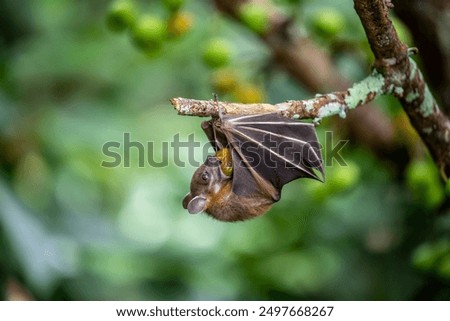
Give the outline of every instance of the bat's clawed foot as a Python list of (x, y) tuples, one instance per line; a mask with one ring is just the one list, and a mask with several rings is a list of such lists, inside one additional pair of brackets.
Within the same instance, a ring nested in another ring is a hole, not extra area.
[(214, 156), (209, 155), (206, 160), (205, 163), (206, 166), (210, 166), (212, 167), (219, 166), (220, 162), (218, 158)]

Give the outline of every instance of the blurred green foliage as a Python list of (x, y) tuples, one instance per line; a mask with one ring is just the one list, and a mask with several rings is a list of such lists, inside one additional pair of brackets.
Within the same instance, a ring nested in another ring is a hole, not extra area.
[[(18, 280), (36, 299), (103, 300), (289, 299), (368, 300), (449, 299), (450, 261), (450, 215), (437, 171), (429, 159), (410, 164), (405, 181), (390, 167), (359, 146), (347, 145), (343, 152), (348, 168), (334, 163), (326, 168), (326, 184), (305, 180), (295, 181), (284, 188), (282, 200), (264, 217), (241, 223), (227, 224), (215, 221), (205, 215), (190, 216), (180, 204), (187, 191), (194, 166), (179, 167), (174, 164), (172, 149), (166, 155), (162, 150), (163, 142), (172, 142), (176, 133), (185, 141), (194, 132), (196, 141), (207, 143), (200, 129), (200, 119), (177, 116), (168, 103), (171, 97), (192, 97), (209, 100), (214, 92), (210, 69), (202, 61), (202, 47), (211, 39), (226, 38), (236, 50), (228, 67), (237, 71), (242, 82), (256, 84), (271, 103), (313, 96), (272, 65), (270, 75), (264, 75), (269, 56), (266, 48), (244, 27), (218, 16), (211, 5), (202, 1), (188, 1), (179, 9), (179, 1), (139, 1), (138, 20), (149, 14), (164, 22), (171, 17), (170, 10), (185, 10), (193, 15), (195, 23), (182, 38), (164, 40), (157, 55), (149, 56), (133, 44), (132, 30), (116, 33), (108, 30), (109, 1), (0, 0), (0, 13), (9, 19), (2, 21), (0, 44), (0, 279), (3, 296), (9, 279)], [(350, 1), (306, 1), (275, 1), (278, 5), (296, 11), (308, 33), (332, 54), (342, 73), (355, 80), (367, 73), (370, 58), (362, 29)], [(104, 168), (100, 163), (108, 159), (101, 151), (106, 142), (123, 142), (124, 133), (129, 133), (132, 141), (153, 142), (152, 158), (156, 161), (166, 161), (169, 166), (139, 168), (137, 150), (131, 151), (131, 167)], [(399, 112), (398, 103), (386, 97), (382, 102), (393, 119)], [(319, 12), (337, 15), (328, 27)], [(326, 123), (318, 128), (322, 142), (329, 127)], [(202, 150), (195, 150), (196, 161), (202, 162)], [(180, 159), (187, 163), (187, 151), (182, 149)], [(224, 99), (233, 99), (233, 95), (225, 94)]]

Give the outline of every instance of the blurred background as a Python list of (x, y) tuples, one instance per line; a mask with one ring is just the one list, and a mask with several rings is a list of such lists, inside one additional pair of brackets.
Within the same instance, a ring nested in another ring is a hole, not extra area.
[[(209, 99), (217, 92), (221, 100), (245, 102), (275, 102), (310, 98), (322, 88), (339, 90), (329, 83), (320, 87), (303, 80), (301, 67), (282, 62), (264, 36), (270, 26), (269, 7), (246, 3), (233, 18), (223, 1), (0, 0), (0, 296), (6, 300), (379, 300), (450, 299), (450, 185), (445, 186), (432, 160), (395, 99), (386, 96), (359, 112), (361, 119), (373, 110), (385, 126), (375, 139), (386, 139), (378, 144), (365, 135), (375, 129), (368, 127), (357, 130), (359, 119), (326, 119), (317, 130), (323, 144), (328, 131), (333, 131), (333, 140), (350, 139), (340, 153), (348, 166), (327, 162), (325, 183), (299, 179), (284, 187), (282, 200), (265, 216), (241, 223), (221, 223), (202, 214), (191, 216), (180, 206), (196, 167), (175, 165), (171, 143), (177, 133), (183, 142), (192, 134), (202, 146), (208, 142), (199, 127), (204, 119), (178, 116), (169, 103), (171, 97)], [(357, 81), (369, 74), (373, 58), (351, 0), (265, 1), (276, 9), (280, 17), (287, 17), (295, 36), (313, 43), (317, 51), (328, 57), (342, 84)], [(441, 33), (449, 23), (447, 1), (395, 1), (394, 23), (403, 41), (421, 51), (417, 60), (443, 109), (449, 115), (448, 92), (449, 45)], [(124, 134), (145, 146), (145, 154), (139, 157), (137, 148), (130, 150), (130, 166), (124, 166)], [(114, 160), (102, 151), (106, 142), (121, 143), (114, 151), (123, 159), (118, 167), (104, 167), (101, 162)], [(187, 149), (180, 149), (180, 161), (188, 162)], [(414, 27), (419, 10), (423, 21), (422, 28)], [(195, 149), (196, 161), (202, 162), (202, 149)], [(151, 166), (149, 158), (165, 166)], [(144, 157), (144, 166), (139, 166), (140, 157)], [(237, 5), (244, 1), (229, 1)]]

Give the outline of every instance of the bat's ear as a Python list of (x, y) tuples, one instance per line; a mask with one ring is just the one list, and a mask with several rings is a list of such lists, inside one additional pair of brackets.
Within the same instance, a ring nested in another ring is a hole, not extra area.
[(205, 210), (206, 208), (206, 200), (205, 198), (200, 196), (196, 196), (190, 200), (187, 206), (187, 208), (190, 214), (196, 214), (201, 212)]
[(188, 193), (184, 198), (182, 204), (184, 209), (187, 209), (188, 207), (189, 202), (192, 200), (192, 196), (191, 193)]

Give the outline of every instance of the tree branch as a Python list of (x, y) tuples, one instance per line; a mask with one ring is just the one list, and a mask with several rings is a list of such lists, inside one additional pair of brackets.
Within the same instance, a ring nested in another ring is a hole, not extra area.
[(221, 111), (226, 114), (237, 114), (241, 115), (246, 114), (277, 113), (284, 117), (298, 119), (312, 119), (316, 122), (320, 122), (323, 118), (335, 115), (345, 118), (348, 111), (366, 104), (374, 99), (379, 95), (391, 92), (383, 76), (375, 70), (372, 74), (346, 91), (335, 92), (322, 95), (317, 95), (315, 98), (307, 100), (294, 100), (273, 105), (264, 103), (252, 104), (231, 103), (213, 100), (198, 100), (182, 98), (174, 98), (170, 101), (180, 115), (185, 115), (205, 117), (217, 117)]
[(395, 7), (394, 10), (403, 21), (407, 25), (414, 37), (414, 42), (420, 50), (422, 61), (425, 71), (427, 82), (434, 90), (436, 94), (440, 99), (440, 106), (443, 112), (450, 116), (450, 39), (448, 36), (448, 30), (450, 30), (450, 19), (448, 18), (450, 11), (450, 1), (446, 0), (394, 0)]
[[(292, 19), (284, 14), (269, 0), (214, 0), (217, 8), (232, 18), (241, 23), (240, 16), (240, 11), (243, 5), (252, 3), (262, 7), (269, 13), (269, 26), (264, 34), (259, 34), (260, 39), (264, 42), (271, 51), (276, 62), (281, 66), (301, 85), (313, 93), (321, 93), (339, 90), (344, 90), (350, 86), (351, 82), (343, 77), (334, 64), (329, 54), (323, 50), (309, 38), (298, 33), (296, 29), (292, 27)], [(395, 129), (389, 118), (380, 111), (376, 106), (371, 104), (369, 109), (357, 110), (348, 115), (347, 119), (336, 122), (340, 127), (344, 127), (353, 139), (378, 155), (384, 158), (388, 158), (392, 151), (398, 148), (395, 138)]]
[[(317, 96), (313, 99), (300, 101), (290, 101), (276, 105), (264, 104), (251, 104), (247, 105), (213, 101), (205, 101), (177, 98), (170, 100), (181, 115), (218, 116), (219, 110), (231, 114), (244, 114), (270, 112), (277, 112), (285, 117), (300, 118), (312, 118), (319, 122), (322, 118), (337, 114), (345, 118), (347, 111), (369, 102), (381, 94), (392, 94), (400, 100), (412, 124), (426, 145), (445, 178), (450, 177), (450, 121), (440, 110), (414, 61), (409, 59), (410, 50), (400, 41), (388, 15), (388, 9), (393, 6), (390, 0), (354, 0), (355, 9), (359, 16), (376, 59), (373, 74), (346, 91)], [(273, 51), (277, 60), (287, 68), (300, 82), (305, 83), (314, 91), (322, 91), (315, 87), (327, 87), (331, 83), (341, 86), (347, 81), (341, 79), (328, 57), (319, 50), (309, 39), (301, 37), (293, 37), (288, 27), (290, 22), (275, 10), (270, 1), (264, 0), (253, 0), (260, 5), (264, 5), (270, 14), (270, 27), (260, 36)], [(214, 0), (219, 9), (239, 20), (239, 7), (249, 0)], [(321, 73), (324, 69), (331, 76), (322, 78)], [(318, 61), (324, 62), (327, 67), (323, 69), (318, 65)], [(365, 126), (363, 131), (370, 132), (371, 126)], [(370, 117), (361, 117), (362, 120), (370, 120)], [(368, 113), (374, 109), (365, 109)], [(322, 58), (314, 60), (317, 56)]]
[(375, 67), (384, 77), (389, 90), (399, 99), (412, 124), (426, 145), (445, 178), (450, 177), (450, 120), (441, 111), (424, 80), (422, 74), (413, 60), (409, 59), (408, 49), (401, 42), (388, 16), (389, 9), (384, 0), (354, 0), (355, 9), (360, 18), (376, 60)]

